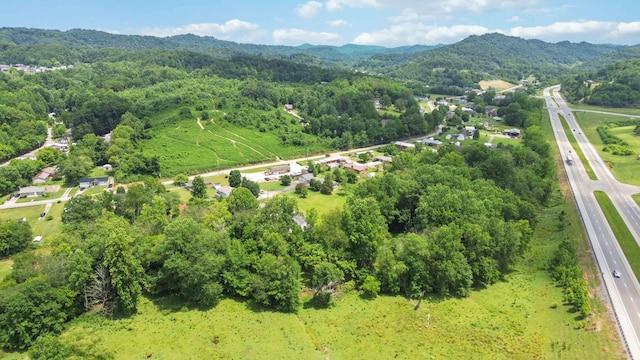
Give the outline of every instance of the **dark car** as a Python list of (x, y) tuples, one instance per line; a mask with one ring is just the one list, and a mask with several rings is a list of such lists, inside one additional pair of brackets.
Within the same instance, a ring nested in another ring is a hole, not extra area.
[(620, 278), (621, 277), (621, 273), (617, 270), (614, 270), (613, 272), (613, 276), (616, 278)]
[(44, 217), (46, 214), (46, 212), (42, 212), (40, 216), (40, 217)]

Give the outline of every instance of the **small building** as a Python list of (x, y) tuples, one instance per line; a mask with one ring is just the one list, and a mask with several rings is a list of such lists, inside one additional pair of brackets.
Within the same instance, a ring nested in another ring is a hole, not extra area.
[(374, 178), (376, 175), (376, 173), (374, 172), (372, 172), (368, 174), (367, 177), (370, 178)]
[(43, 237), (41, 235), (37, 235), (39, 236), (34, 237), (33, 242), (35, 244), (40, 244), (42, 240)]
[(214, 196), (218, 199), (221, 199), (226, 198), (231, 194), (234, 188), (233, 188), (229, 186), (219, 186), (221, 187), (216, 190), (216, 195)]
[(58, 170), (54, 167), (47, 167), (43, 169), (33, 178), (32, 182), (35, 183), (43, 183), (50, 179), (57, 171)]
[(307, 173), (300, 176), (299, 176), (298, 180), (300, 181), (308, 184), (311, 180), (315, 178), (315, 175), (312, 173)]
[(366, 173), (368, 169), (367, 166), (354, 163), (348, 163), (342, 165), (342, 168), (352, 170), (357, 172), (360, 174)]
[(430, 138), (426, 139), (423, 139), (422, 141), (423, 145), (429, 146), (433, 146), (438, 147), (442, 145), (442, 141), (436, 139)]
[(292, 170), (291, 169), (290, 165), (286, 164), (288, 165), (283, 165), (272, 167), (267, 170), (267, 175), (279, 175), (288, 173)]
[(328, 157), (315, 161), (317, 162), (315, 163), (328, 165), (335, 164), (339, 164), (346, 163), (350, 162), (350, 159), (341, 155), (332, 155)]
[(20, 188), (19, 193), (18, 193), (20, 198), (35, 197), (44, 195), (46, 191), (46, 187), (29, 186), (27, 187)]
[(83, 190), (90, 187), (99, 186), (107, 186), (109, 183), (109, 178), (107, 177), (95, 177), (91, 178), (81, 178), (79, 181), (79, 186), (81, 190)]
[(111, 171), (112, 169), (112, 165), (110, 164), (104, 164), (102, 167), (104, 171)]
[(394, 160), (393, 159), (391, 156), (378, 156), (373, 159), (373, 162), (377, 162), (390, 163)]
[(308, 223), (307, 222), (303, 216), (298, 214), (298, 215), (293, 216), (293, 221), (304, 231), (308, 227)]
[(404, 150), (412, 148), (415, 148), (415, 144), (401, 141), (396, 141), (394, 144), (398, 150), (404, 151)]
[(293, 111), (294, 108), (292, 104), (285, 104), (284, 106), (284, 110), (287, 111)]
[(503, 134), (508, 136), (515, 137), (519, 137), (520, 135), (521, 134), (519, 129), (513, 128), (515, 129), (507, 129), (503, 131)]
[(213, 184), (213, 188), (216, 189), (216, 190), (221, 188), (222, 184), (219, 182), (217, 182)]

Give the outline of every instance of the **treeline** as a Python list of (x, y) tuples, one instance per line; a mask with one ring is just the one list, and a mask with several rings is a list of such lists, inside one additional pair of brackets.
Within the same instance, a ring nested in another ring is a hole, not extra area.
[(596, 72), (583, 73), (573, 76), (565, 78), (562, 82), (562, 87), (563, 95), (571, 102), (575, 103), (582, 102), (592, 105), (608, 107), (640, 107), (640, 60), (629, 60), (631, 61), (620, 62), (609, 66)]

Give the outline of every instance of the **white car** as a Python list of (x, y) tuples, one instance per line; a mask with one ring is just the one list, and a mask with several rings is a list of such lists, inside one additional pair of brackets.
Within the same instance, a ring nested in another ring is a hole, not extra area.
[(614, 270), (613, 272), (613, 276), (616, 278), (620, 278), (621, 276), (620, 272), (618, 270)]

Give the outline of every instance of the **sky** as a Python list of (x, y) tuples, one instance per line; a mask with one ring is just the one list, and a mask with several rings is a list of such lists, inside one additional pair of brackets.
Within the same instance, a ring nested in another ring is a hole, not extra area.
[(378, 0), (234, 0), (33, 0), (27, 1), (3, 1), (0, 17), (0, 27), (22, 27), (64, 30), (76, 28), (100, 30), (117, 34), (153, 35), (161, 37), (187, 33), (244, 43), (279, 45), (298, 45), (306, 43), (317, 45), (342, 45), (347, 43), (393, 47), (418, 44), (429, 45), (454, 43), (469, 36), (496, 32), (528, 39), (538, 39), (549, 42), (565, 41), (633, 45), (640, 44), (640, 0), (579, 0), (563, 1), (541, 0)]

